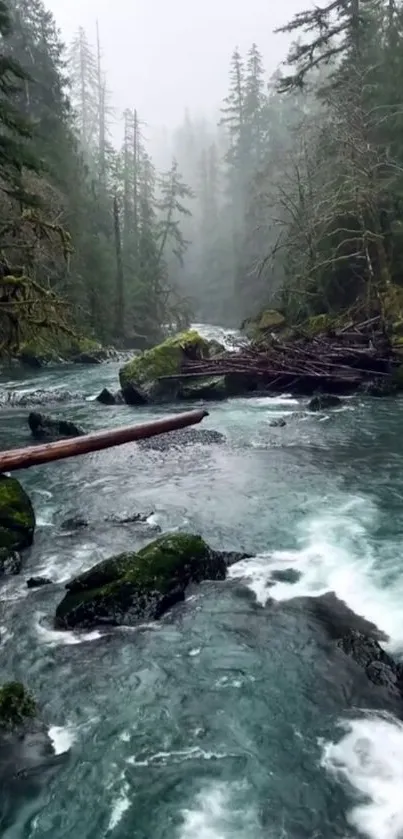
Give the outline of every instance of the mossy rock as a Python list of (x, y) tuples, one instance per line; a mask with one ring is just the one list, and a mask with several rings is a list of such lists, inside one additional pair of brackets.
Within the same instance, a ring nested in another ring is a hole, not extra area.
[(29, 497), (17, 479), (0, 475), (0, 548), (7, 548), (11, 550), (19, 550), (32, 544), (35, 526), (35, 514)]
[[(200, 336), (196, 330), (189, 330), (167, 339), (162, 343), (136, 356), (128, 363), (122, 367), (119, 373), (120, 384), (123, 396), (126, 402), (133, 405), (144, 404), (150, 401), (164, 401), (164, 399), (176, 399), (179, 395), (179, 384), (159, 382), (159, 377), (168, 376), (179, 374), (184, 361), (186, 357), (196, 360), (210, 357), (210, 342)], [(217, 353), (217, 342), (214, 342), (214, 352)]]
[(36, 704), (34, 699), (30, 692), (19, 682), (9, 682), (0, 687), (0, 728), (12, 729), (23, 724), (28, 720), (34, 717), (36, 713)]
[(86, 627), (102, 624), (118, 625), (122, 624), (131, 625), (147, 620), (158, 619), (175, 603), (184, 599), (186, 587), (192, 582), (200, 582), (207, 579), (220, 580), (226, 578), (226, 564), (224, 554), (212, 551), (200, 536), (183, 533), (170, 533), (159, 538), (136, 553), (124, 553), (100, 563), (67, 584), (67, 593), (56, 610), (56, 625), (61, 628)]
[(45, 334), (37, 339), (25, 343), (20, 347), (18, 358), (24, 364), (31, 367), (41, 367), (49, 364), (53, 364), (82, 358), (84, 364), (86, 358), (103, 360), (108, 356), (108, 351), (103, 348), (100, 343), (90, 338), (83, 336), (75, 336)]
[(242, 323), (241, 328), (250, 339), (257, 342), (268, 333), (274, 332), (277, 333), (286, 327), (286, 320), (284, 315), (276, 309), (266, 309), (262, 311), (255, 317), (248, 318)]
[(258, 329), (262, 331), (276, 331), (286, 326), (286, 320), (283, 314), (278, 311), (274, 309), (267, 309), (262, 312), (259, 318), (257, 325)]

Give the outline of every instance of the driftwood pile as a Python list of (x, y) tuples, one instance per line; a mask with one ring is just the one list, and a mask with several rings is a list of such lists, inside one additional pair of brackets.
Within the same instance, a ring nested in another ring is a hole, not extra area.
[(195, 360), (185, 359), (180, 375), (160, 377), (164, 379), (196, 379), (200, 377), (226, 376), (233, 381), (237, 380), (244, 391), (257, 389), (277, 391), (285, 387), (296, 392), (311, 393), (319, 389), (342, 393), (350, 392), (369, 382), (390, 379), (396, 362), (390, 342), (387, 336), (380, 317), (376, 316), (359, 324), (350, 324), (343, 329), (327, 332), (311, 338), (301, 333), (290, 340), (284, 340), (274, 335), (263, 345), (253, 345), (236, 352), (226, 353), (212, 359)]

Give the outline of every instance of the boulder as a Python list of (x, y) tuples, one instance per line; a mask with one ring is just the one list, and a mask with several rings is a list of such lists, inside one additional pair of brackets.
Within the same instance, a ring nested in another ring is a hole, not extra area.
[(54, 439), (61, 438), (82, 436), (85, 432), (71, 421), (57, 419), (40, 413), (35, 411), (30, 413), (28, 417), (28, 422), (32, 435), (37, 439), (49, 438)]
[(261, 311), (257, 316), (248, 318), (241, 323), (241, 329), (251, 340), (258, 341), (268, 334), (275, 333), (283, 330), (286, 326), (286, 320), (283, 314), (279, 310), (267, 308)]
[(35, 526), (35, 514), (29, 497), (17, 479), (0, 475), (0, 548), (5, 548), (11, 551), (17, 551), (32, 544)]
[(113, 393), (107, 388), (103, 388), (103, 389), (95, 399), (102, 404), (107, 405), (114, 405), (122, 403), (123, 399), (121, 392)]
[(67, 629), (78, 627), (86, 628), (101, 624), (118, 625), (134, 625), (144, 621), (158, 619), (174, 604), (184, 599), (186, 588), (191, 583), (198, 583), (204, 580), (225, 580), (227, 564), (223, 553), (213, 551), (200, 536), (183, 533), (170, 533), (162, 536), (135, 553), (124, 553), (101, 562), (88, 571), (73, 579), (66, 587), (67, 593), (57, 608), (55, 621), (58, 628)]
[(65, 531), (71, 531), (80, 529), (88, 527), (89, 523), (87, 519), (78, 514), (70, 516), (64, 520), (61, 524), (61, 529)]
[(339, 407), (342, 405), (342, 400), (337, 396), (329, 394), (324, 393), (320, 393), (313, 396), (308, 405), (308, 409), (312, 412), (320, 412)]
[(27, 580), (27, 586), (29, 589), (42, 587), (47, 585), (52, 584), (52, 580), (48, 578), (38, 576), (40, 577), (32, 577)]
[(284, 418), (279, 418), (277, 419), (273, 419), (269, 424), (270, 427), (285, 427), (286, 425), (286, 420), (285, 422)]
[[(168, 376), (175, 376), (180, 373), (183, 364), (186, 358), (196, 360), (210, 357), (210, 342), (200, 336), (196, 330), (190, 330), (167, 339), (161, 344), (136, 356), (127, 364), (122, 367), (119, 373), (120, 384), (124, 400), (131, 405), (139, 405), (151, 402), (172, 401), (180, 396), (180, 386), (179, 381), (160, 381), (159, 377)], [(214, 342), (213, 353), (217, 353), (217, 342)], [(199, 393), (196, 398), (200, 398)]]

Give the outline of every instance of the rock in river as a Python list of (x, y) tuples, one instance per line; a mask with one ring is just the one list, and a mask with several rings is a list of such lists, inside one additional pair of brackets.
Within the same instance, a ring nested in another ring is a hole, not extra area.
[(17, 551), (32, 544), (35, 526), (35, 514), (29, 497), (19, 482), (14, 478), (0, 475), (0, 548), (6, 548), (10, 551)]
[(200, 536), (183, 533), (172, 533), (163, 536), (147, 545), (136, 553), (125, 553), (103, 561), (67, 584), (67, 593), (56, 610), (56, 626), (63, 629), (78, 627), (85, 628), (101, 624), (118, 625), (133, 625), (147, 620), (158, 619), (174, 604), (184, 599), (186, 587), (191, 583), (198, 583), (204, 580), (225, 580), (228, 563), (234, 561), (233, 556), (212, 550)]
[(320, 412), (339, 407), (342, 405), (342, 400), (337, 396), (323, 393), (319, 393), (314, 396), (309, 402), (308, 409), (313, 412)]
[(187, 379), (183, 385), (179, 380), (159, 379), (165, 376), (175, 376), (180, 373), (183, 363), (187, 359), (198, 360), (217, 356), (217, 342), (211, 342), (201, 337), (197, 331), (190, 330), (167, 339), (161, 344), (138, 355), (122, 368), (119, 373), (120, 383), (124, 400), (131, 405), (138, 405), (154, 402), (169, 401), (177, 399), (223, 398), (225, 383), (223, 377), (209, 377), (192, 380), (192, 386)]
[(54, 439), (58, 438), (75, 437), (82, 436), (85, 432), (73, 423), (66, 420), (59, 420), (42, 414), (38, 412), (31, 412), (28, 418), (28, 422), (32, 435), (38, 439), (49, 438)]

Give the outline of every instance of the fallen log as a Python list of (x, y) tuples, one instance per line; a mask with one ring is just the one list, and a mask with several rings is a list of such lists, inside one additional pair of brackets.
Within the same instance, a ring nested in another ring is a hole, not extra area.
[(150, 437), (200, 423), (209, 413), (204, 410), (195, 410), (174, 415), (142, 424), (93, 433), (46, 444), (15, 449), (0, 453), (0, 473), (8, 472), (71, 457), (97, 451)]

